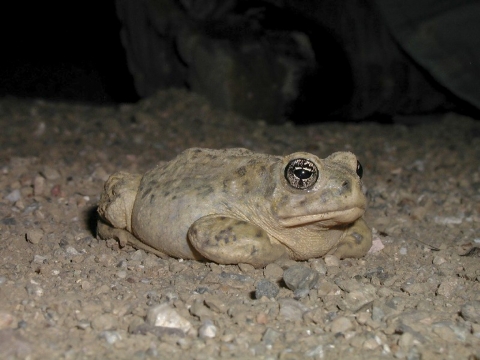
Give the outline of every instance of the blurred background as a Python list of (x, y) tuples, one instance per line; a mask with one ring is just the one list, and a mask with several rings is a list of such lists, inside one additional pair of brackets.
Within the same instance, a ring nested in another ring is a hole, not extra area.
[(288, 120), (304, 123), (336, 119), (389, 121), (395, 116), (426, 114), (455, 110), (477, 118), (480, 105), (480, 35), (480, 2), (471, 0), (321, 0), (222, 0), (115, 0), (96, 2), (87, 0), (82, 2), (38, 2), (30, 4), (12, 4), (10, 9), (3, 11), (2, 32), (2, 64), (0, 68), (0, 95), (98, 103), (97, 104), (135, 102), (161, 89), (186, 88), (203, 95), (216, 107), (237, 112), (249, 118), (264, 119), (271, 123), (281, 123)]

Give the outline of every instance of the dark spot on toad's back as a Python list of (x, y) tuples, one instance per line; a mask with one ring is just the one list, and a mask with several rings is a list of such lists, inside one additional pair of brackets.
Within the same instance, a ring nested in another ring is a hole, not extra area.
[(174, 181), (172, 180), (167, 180), (163, 185), (164, 188), (168, 188), (170, 189), (174, 187), (173, 184), (174, 186)]
[(236, 173), (240, 176), (242, 177), (243, 176), (246, 174), (246, 170), (245, 166), (241, 166), (241, 167), (237, 169)]
[(158, 186), (159, 183), (158, 180), (154, 179), (152, 179), (147, 183), (149, 184), (147, 184), (149, 188), (153, 188), (157, 186)]
[(151, 194), (150, 197), (150, 204), (152, 204), (154, 200), (155, 196), (155, 194)]
[(197, 191), (199, 196), (206, 197), (213, 193), (214, 191), (213, 187), (212, 187), (209, 185), (204, 185), (206, 186), (201, 186), (194, 189)]
[(256, 234), (255, 235), (256, 238), (260, 238), (264, 235), (263, 234), (261, 230), (258, 230)]
[(152, 188), (150, 187), (144, 192), (143, 193), (141, 198), (144, 199), (152, 192)]
[(356, 245), (357, 244), (358, 244), (362, 243), (363, 239), (363, 236), (360, 234), (356, 232), (353, 232), (352, 235), (354, 237)]

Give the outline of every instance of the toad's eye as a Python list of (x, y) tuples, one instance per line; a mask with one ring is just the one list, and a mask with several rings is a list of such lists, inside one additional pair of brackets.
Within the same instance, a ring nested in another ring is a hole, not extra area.
[(362, 178), (363, 174), (363, 168), (360, 162), (357, 159), (357, 165), (356, 172), (360, 179)]
[(284, 175), (289, 184), (294, 188), (303, 190), (307, 190), (311, 188), (316, 182), (318, 178), (319, 172), (317, 166), (311, 161), (307, 159), (300, 158), (298, 159), (294, 159), (289, 162), (285, 168), (285, 171)]

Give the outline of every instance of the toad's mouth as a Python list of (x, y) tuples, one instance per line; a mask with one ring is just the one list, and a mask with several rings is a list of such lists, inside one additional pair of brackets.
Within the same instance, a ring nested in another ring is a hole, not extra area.
[(323, 227), (329, 227), (338, 225), (351, 223), (361, 217), (364, 213), (365, 209), (361, 207), (354, 207), (348, 209), (333, 211), (317, 214), (301, 215), (297, 216), (285, 217), (279, 219), (279, 223), (283, 226), (287, 227), (291, 227), (303, 225), (308, 224), (316, 224)]

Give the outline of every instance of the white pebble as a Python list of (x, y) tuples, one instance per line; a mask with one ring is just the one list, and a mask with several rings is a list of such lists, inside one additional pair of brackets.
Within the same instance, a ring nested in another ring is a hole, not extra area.
[(200, 328), (199, 331), (199, 336), (202, 338), (214, 338), (216, 335), (218, 329), (217, 328), (213, 323), (211, 320), (206, 320)]
[(33, 263), (39, 264), (43, 264), (46, 263), (47, 259), (47, 257), (36, 254), (37, 255), (34, 255)]
[(186, 319), (177, 313), (168, 303), (164, 303), (153, 307), (149, 309), (146, 320), (150, 325), (157, 326), (167, 327), (172, 328), (178, 328), (186, 333), (192, 328), (192, 324)]
[(68, 255), (75, 256), (81, 255), (81, 253), (77, 251), (74, 247), (70, 246), (67, 246), (66, 248), (66, 252)]
[(16, 189), (12, 191), (6, 196), (5, 195), (5, 199), (13, 203), (14, 203), (21, 199), (20, 189)]
[(326, 266), (339, 267), (340, 265), (340, 261), (336, 256), (332, 255), (326, 255), (324, 258), (324, 259)]
[(100, 333), (101, 338), (102, 337), (105, 338), (108, 344), (112, 344), (122, 339), (121, 335), (116, 331), (104, 331)]
[(27, 284), (26, 289), (28, 294), (32, 296), (36, 296), (39, 297), (43, 296), (44, 292), (43, 288), (37, 283), (33, 280), (31, 280), (30, 284)]

